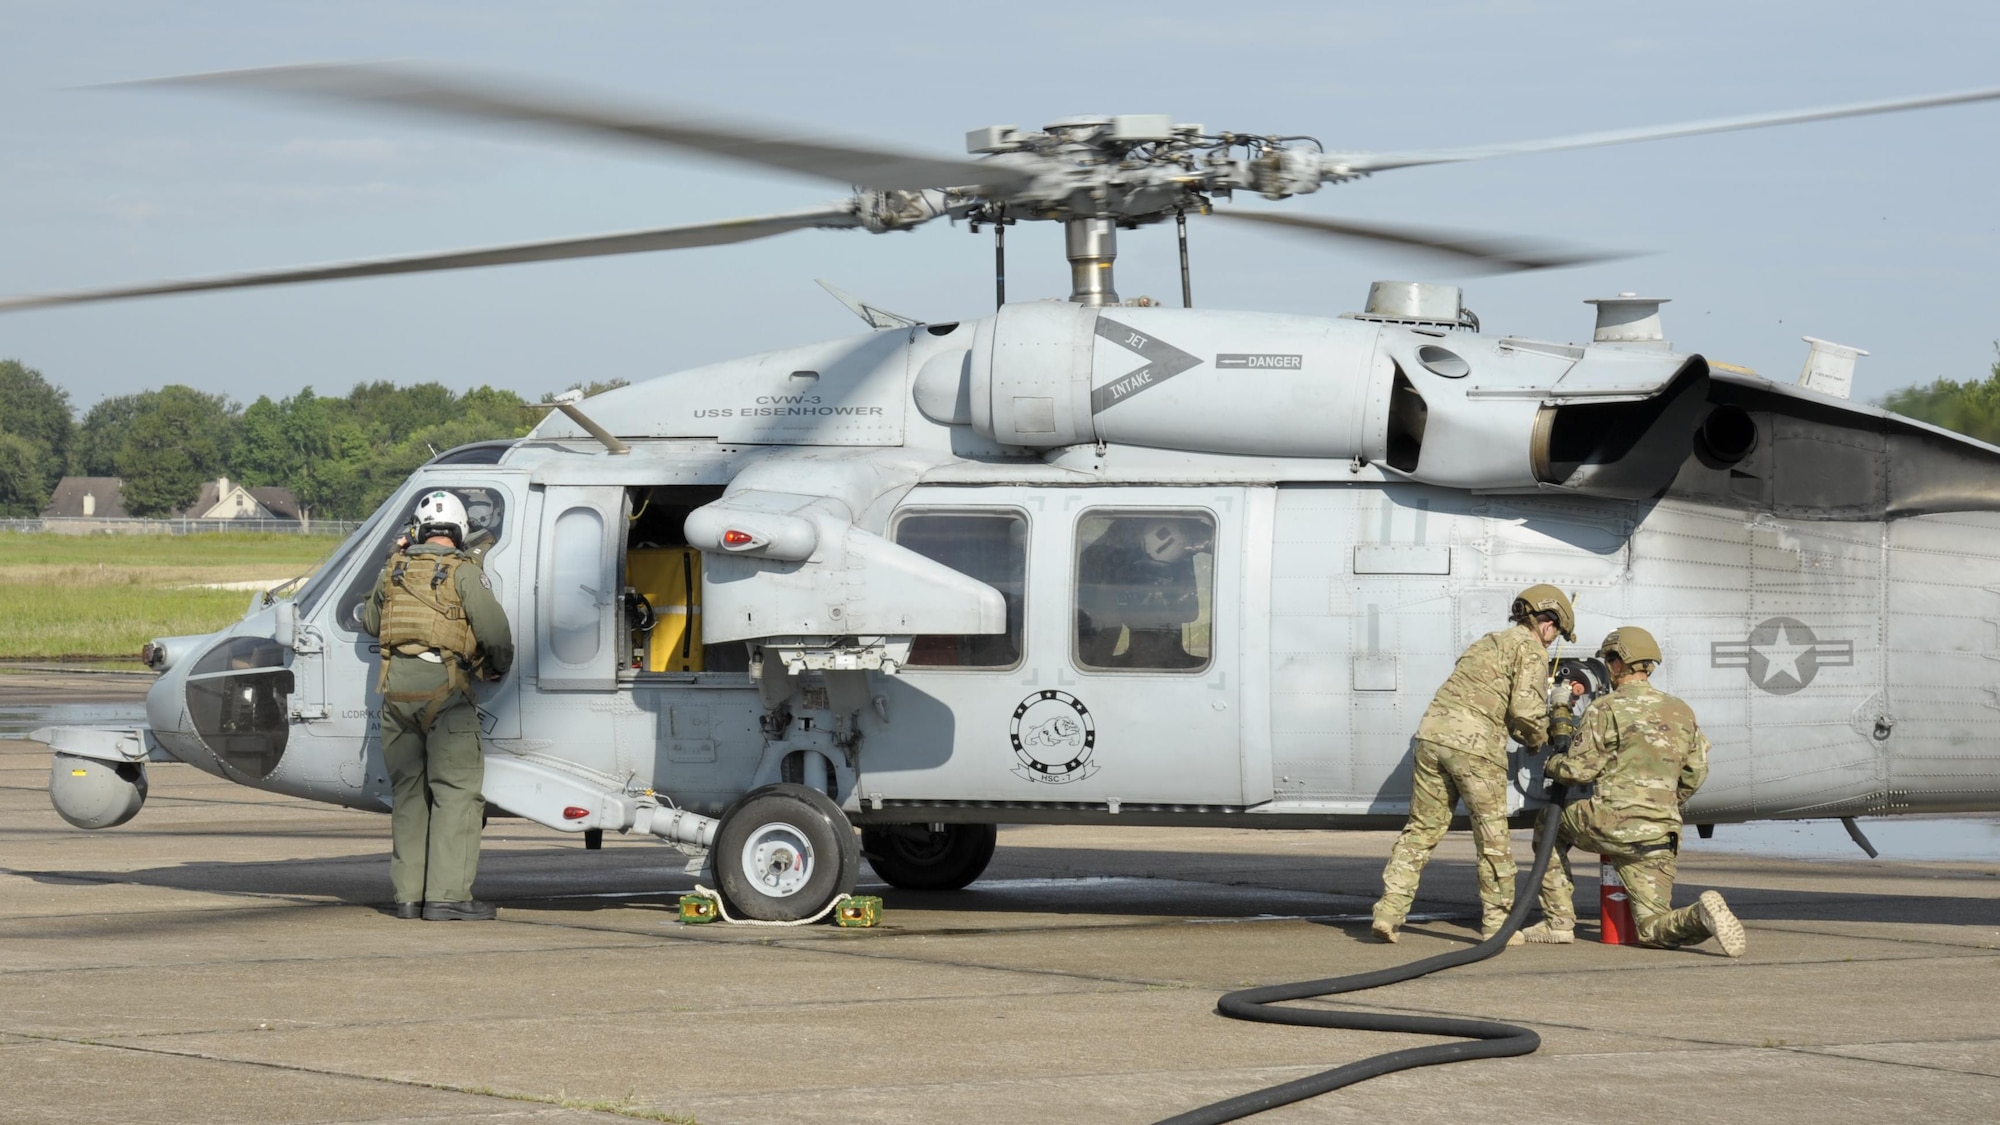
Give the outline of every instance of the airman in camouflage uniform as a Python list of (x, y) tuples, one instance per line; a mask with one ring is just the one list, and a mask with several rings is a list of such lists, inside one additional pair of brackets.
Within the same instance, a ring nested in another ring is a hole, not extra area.
[(1615, 691), (1588, 707), (1573, 749), (1548, 761), (1545, 774), (1566, 786), (1558, 862), (1547, 870), (1539, 898), (1546, 920), (1522, 932), (1527, 941), (1561, 944), (1573, 941), (1575, 915), (1568, 847), (1579, 846), (1610, 858), (1624, 884), (1641, 945), (1672, 948), (1716, 937), (1729, 957), (1742, 956), (1748, 944), (1744, 930), (1718, 891), (1705, 891), (1694, 905), (1673, 911), (1671, 903), (1682, 820), (1680, 809), (1706, 779), (1709, 742), (1685, 702), (1650, 685), (1649, 674), (1660, 658), (1659, 647), (1647, 631), (1629, 625), (1609, 634), (1599, 652), (1611, 670)]
[(1516, 872), (1507, 823), (1506, 749), (1509, 734), (1532, 750), (1547, 740), (1548, 646), (1559, 633), (1573, 640), (1573, 610), (1567, 597), (1553, 586), (1538, 585), (1523, 592), (1512, 604), (1512, 626), (1477, 639), (1463, 654), (1426, 711), (1414, 738), (1413, 787), (1409, 817), (1383, 873), (1384, 893), (1373, 907), (1373, 934), (1393, 943), (1412, 903), (1423, 868), (1448, 827), (1455, 803), (1462, 797), (1468, 809), (1475, 841), (1483, 934), (1496, 934), (1512, 907)]

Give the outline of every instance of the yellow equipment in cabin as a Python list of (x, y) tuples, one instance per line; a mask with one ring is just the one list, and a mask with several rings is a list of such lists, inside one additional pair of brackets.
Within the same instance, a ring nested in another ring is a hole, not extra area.
[(649, 672), (682, 672), (703, 670), (703, 653), (700, 623), (700, 557), (698, 549), (684, 548), (635, 548), (627, 551), (627, 583), (651, 604), (657, 623), (643, 638), (634, 637), (634, 666)]

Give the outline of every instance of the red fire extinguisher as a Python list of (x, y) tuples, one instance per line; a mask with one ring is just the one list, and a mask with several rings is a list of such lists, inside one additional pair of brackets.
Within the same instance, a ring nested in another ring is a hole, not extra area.
[(1600, 892), (1601, 942), (1605, 944), (1638, 944), (1636, 927), (1628, 895), (1614, 864), (1610, 858), (1600, 855)]

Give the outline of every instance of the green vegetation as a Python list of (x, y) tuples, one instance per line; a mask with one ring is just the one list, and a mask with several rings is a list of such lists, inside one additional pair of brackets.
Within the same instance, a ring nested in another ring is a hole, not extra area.
[(289, 534), (117, 535), (82, 536), (39, 533), (0, 533), (0, 659), (23, 660), (83, 659), (134, 659), (142, 643), (155, 637), (213, 632), (241, 616), (255, 594), (252, 590), (205, 589), (206, 584), (255, 581), (273, 584), (310, 570), (338, 545), (330, 538)]
[[(435, 382), (400, 388), (386, 382), (359, 383), (345, 397), (321, 397), (309, 387), (279, 400), (263, 395), (246, 408), (220, 395), (177, 385), (102, 400), (76, 420), (67, 391), (16, 360), (0, 360), (0, 517), (36, 517), (63, 474), (121, 477), (127, 510), (138, 516), (170, 515), (193, 503), (204, 484), (224, 475), (248, 485), (289, 488), (312, 519), (360, 519), (371, 512), (418, 466), (444, 450), (470, 442), (523, 437), (542, 416), (515, 392), (481, 386), (461, 394)], [(0, 533), (0, 660), (133, 659), (146, 639), (215, 631), (241, 616), (255, 594), (252, 589), (213, 589), (214, 584), (255, 582), (273, 585), (310, 570), (337, 546), (333, 540), (316, 536), (229, 533), (165, 536)], [(588, 397), (626, 384), (616, 380), (572, 385)]]
[(1957, 382), (1940, 378), (1929, 385), (1903, 388), (1886, 396), (1880, 403), (1886, 409), (1994, 444), (2000, 444), (2000, 362), (1994, 362), (1985, 381)]
[[(359, 383), (344, 397), (321, 397), (309, 386), (281, 400), (262, 395), (248, 407), (181, 384), (102, 400), (75, 421), (67, 392), (16, 360), (0, 360), (0, 518), (39, 515), (63, 474), (120, 477), (127, 511), (136, 516), (168, 516), (193, 504), (204, 484), (224, 475), (250, 486), (279, 486), (289, 489), (312, 519), (359, 519), (373, 510), (415, 468), (445, 449), (477, 441), (523, 437), (542, 416), (515, 392), (481, 386), (460, 394), (434, 381), (401, 388), (386, 382)], [(572, 386), (590, 396), (625, 385), (616, 379)]]
[(67, 392), (48, 383), (40, 373), (13, 360), (0, 361), (0, 516), (32, 516), (38, 513), (67, 466), (76, 431)]

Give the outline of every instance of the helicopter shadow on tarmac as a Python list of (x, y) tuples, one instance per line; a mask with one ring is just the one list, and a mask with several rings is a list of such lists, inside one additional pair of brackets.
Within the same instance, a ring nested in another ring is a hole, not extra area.
[[(1018, 849), (1012, 857), (1004, 847), (989, 877), (960, 891), (905, 891), (883, 886), (865, 866), (858, 892), (883, 895), (890, 911), (963, 914), (1245, 920), (1289, 918), (1322, 922), (1357, 934), (1376, 892), (1380, 860), (1375, 856), (1317, 858), (1302, 866), (1296, 857), (1192, 855), (1184, 852), (1102, 849)], [(1746, 922), (1881, 923), (2000, 928), (2000, 898), (1992, 897), (1993, 874), (1979, 867), (1890, 870), (1852, 863), (1792, 864), (1760, 888), (1748, 857), (1704, 857), (1715, 870), (1683, 880), (1674, 897), (1688, 901), (1709, 885), (1721, 886)], [(504, 907), (591, 914), (634, 909), (671, 912), (700, 878), (683, 872), (683, 856), (663, 849), (626, 847), (587, 853), (580, 848), (490, 849), (483, 861), (477, 892)], [(379, 907), (388, 899), (387, 854), (260, 861), (207, 861), (120, 872), (17, 871), (45, 884), (128, 884), (243, 896), (338, 900), (341, 904)], [(1432, 863), (1415, 913), (1456, 920), (1475, 914), (1471, 862), (1440, 858)], [(1868, 870), (1922, 880), (1929, 894), (1904, 894), (1815, 890), (1814, 883), (1854, 880)], [(1597, 887), (1590, 858), (1573, 855), (1578, 903), (1586, 925), (1594, 922)], [(1258, 863), (1284, 863), (1283, 871), (1257, 872)], [(1021, 852), (1048, 852), (1032, 863), (1023, 863)], [(1965, 894), (1945, 894), (1953, 883), (1966, 883)]]

